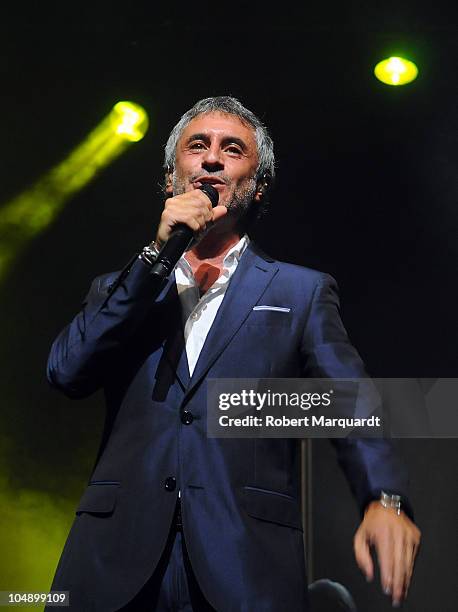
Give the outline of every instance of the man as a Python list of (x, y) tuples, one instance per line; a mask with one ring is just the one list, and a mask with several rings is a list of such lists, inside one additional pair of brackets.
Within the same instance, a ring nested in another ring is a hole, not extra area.
[[(181, 118), (166, 144), (166, 201), (155, 240), (121, 272), (96, 278), (80, 312), (54, 343), (49, 360), (48, 379), (70, 397), (84, 397), (103, 386), (107, 403), (106, 423), (94, 472), (78, 507), (76, 517), (63, 552), (52, 588), (69, 590), (71, 606), (80, 611), (147, 610), (192, 610), (296, 612), (308, 609), (300, 511), (299, 446), (296, 439), (215, 439), (206, 436), (206, 378), (365, 377), (364, 369), (356, 350), (351, 346), (339, 316), (335, 282), (326, 274), (272, 260), (258, 250), (245, 233), (262, 208), (274, 171), (273, 143), (259, 120), (232, 97), (203, 99)], [(370, 546), (377, 550), (383, 588), (397, 605), (407, 592), (420, 534), (406, 514), (389, 507), (397, 493), (406, 504), (406, 474), (386, 440), (340, 440), (333, 441), (364, 518), (354, 538), (356, 561), (370, 581), (374, 575)], [(160, 284), (151, 271), (158, 252), (180, 222), (193, 230), (196, 240), (167, 281)], [(200, 187), (208, 182), (218, 191), (219, 202), (215, 209)]]

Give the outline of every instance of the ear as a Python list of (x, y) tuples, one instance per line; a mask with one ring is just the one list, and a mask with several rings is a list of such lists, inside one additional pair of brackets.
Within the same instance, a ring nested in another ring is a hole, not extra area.
[(263, 193), (262, 190), (257, 188), (253, 199), (255, 202), (260, 203), (263, 197)]
[(173, 182), (172, 178), (174, 173), (168, 170), (165, 174), (165, 192), (167, 196), (168, 197), (169, 197), (173, 196)]
[(266, 178), (264, 176), (258, 183), (256, 187), (256, 191), (254, 197), (254, 201), (259, 202), (262, 200), (268, 188), (269, 184)]

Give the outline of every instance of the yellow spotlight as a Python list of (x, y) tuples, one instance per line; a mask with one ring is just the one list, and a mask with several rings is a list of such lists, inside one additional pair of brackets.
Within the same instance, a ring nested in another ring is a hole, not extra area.
[(380, 62), (375, 66), (374, 73), (377, 78), (383, 83), (394, 86), (403, 85), (412, 81), (418, 76), (418, 67), (412, 62), (400, 57), (391, 57)]
[(127, 141), (136, 142), (142, 139), (148, 128), (148, 118), (144, 109), (140, 106), (131, 102), (125, 101), (121, 101), (115, 105), (111, 114), (113, 128), (116, 134), (123, 136)]
[(111, 111), (73, 151), (60, 163), (49, 171), (32, 186), (5, 204), (0, 209), (0, 281), (9, 266), (30, 239), (42, 231), (55, 219), (67, 200), (87, 184), (104, 168), (129, 147), (131, 143), (139, 141), (148, 130), (148, 118), (145, 110), (134, 102), (121, 101), (116, 104)]

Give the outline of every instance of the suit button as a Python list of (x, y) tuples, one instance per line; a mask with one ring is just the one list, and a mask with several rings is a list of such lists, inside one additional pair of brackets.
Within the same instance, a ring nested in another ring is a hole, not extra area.
[(186, 410), (182, 412), (181, 419), (181, 420), (183, 424), (188, 425), (192, 423), (194, 419), (194, 417), (192, 413)]
[(176, 487), (176, 478), (174, 477), (167, 477), (164, 484), (164, 488), (168, 491), (174, 491)]

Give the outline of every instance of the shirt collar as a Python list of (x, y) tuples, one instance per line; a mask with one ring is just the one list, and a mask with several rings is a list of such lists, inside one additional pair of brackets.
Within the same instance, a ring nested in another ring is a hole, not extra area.
[(239, 241), (239, 242), (232, 247), (228, 252), (225, 257), (223, 261), (223, 267), (227, 267), (232, 266), (236, 261), (237, 265), (241, 257), (249, 244), (250, 240), (246, 233)]
[[(223, 271), (227, 269), (230, 273), (236, 268), (241, 257), (250, 243), (250, 239), (246, 233), (242, 237), (226, 254), (223, 261)], [(177, 267), (187, 278), (191, 277), (193, 280), (193, 275), (191, 267), (189, 263), (183, 254), (178, 262)]]

